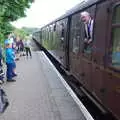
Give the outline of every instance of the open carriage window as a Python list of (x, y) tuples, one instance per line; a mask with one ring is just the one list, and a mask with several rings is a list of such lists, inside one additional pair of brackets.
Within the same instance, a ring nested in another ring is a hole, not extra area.
[(65, 28), (64, 23), (61, 23), (61, 39), (64, 39), (65, 32)]
[(113, 18), (113, 22), (112, 20), (113, 24), (118, 24), (116, 23), (120, 24), (120, 5), (117, 5), (114, 9)]
[(72, 21), (71, 19), (72, 22), (71, 23), (70, 38), (70, 42), (71, 40), (70, 45), (71, 45), (70, 48), (71, 52), (77, 55), (80, 51), (80, 46), (81, 48), (80, 43), (80, 42), (82, 38), (81, 34), (82, 36), (81, 31), (82, 29), (81, 28), (80, 19), (79, 21), (80, 15), (78, 12), (77, 14), (76, 14), (72, 16)]
[(113, 13), (112, 26), (112, 40), (113, 41), (112, 44), (113, 42), (112, 46), (113, 44), (112, 49), (112, 66), (116, 68), (120, 68), (120, 5), (117, 5), (114, 9)]
[(56, 30), (56, 24), (54, 24), (53, 29), (54, 33)]
[(85, 11), (83, 11), (82, 13), (81, 11), (80, 17), (81, 15), (81, 20), (84, 24), (84, 43), (83, 46), (84, 44), (83, 51), (83, 52), (90, 53), (91, 53), (91, 50), (93, 38), (93, 20), (89, 12)]

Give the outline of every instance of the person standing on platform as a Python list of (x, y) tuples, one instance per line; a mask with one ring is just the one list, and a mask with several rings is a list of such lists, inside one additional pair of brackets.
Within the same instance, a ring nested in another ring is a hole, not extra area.
[[(16, 52), (15, 48), (15, 44), (13, 36), (11, 36), (11, 33), (8, 38), (8, 40), (10, 40), (11, 45), (12, 43), (12, 48), (14, 57), (15, 61), (17, 58), (16, 57), (15, 51)], [(13, 71), (12, 76), (15, 77), (17, 76), (16, 71), (16, 63), (14, 60), (13, 67)]]
[(20, 56), (24, 56), (24, 46), (22, 38), (19, 43), (20, 55)]
[(31, 59), (32, 57), (30, 45), (30, 41), (28, 40), (26, 40), (24, 45), (26, 53), (27, 59), (28, 57), (28, 53)]
[(14, 51), (13, 50), (11, 41), (8, 39), (9, 40), (5, 40), (5, 44), (6, 50), (5, 49), (6, 55), (6, 61), (7, 69), (6, 74), (7, 80), (8, 82), (12, 82), (17, 81), (12, 78), (15, 76), (13, 72), (13, 70), (15, 66), (15, 58)]

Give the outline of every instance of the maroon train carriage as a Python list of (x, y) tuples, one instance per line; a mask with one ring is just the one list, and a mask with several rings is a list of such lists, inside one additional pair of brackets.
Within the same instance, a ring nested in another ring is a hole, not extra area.
[[(49, 51), (49, 53), (53, 55), (55, 59), (57, 59), (62, 66), (68, 70), (82, 84), (86, 90), (90, 92), (95, 98), (117, 118), (120, 119), (120, 63), (120, 0), (89, 0), (86, 2), (84, 2), (78, 5), (56, 20), (45, 26), (41, 29), (42, 33), (42, 45), (45, 49)], [(84, 27), (84, 25), (80, 19), (80, 12), (85, 11), (89, 12), (94, 20), (93, 38), (92, 49), (88, 50), (83, 53)], [(37, 39), (38, 43), (41, 39)]]

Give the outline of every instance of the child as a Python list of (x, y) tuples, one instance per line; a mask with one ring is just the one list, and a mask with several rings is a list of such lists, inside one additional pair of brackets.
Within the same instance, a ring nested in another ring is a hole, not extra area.
[(10, 40), (6, 40), (5, 42), (6, 52), (6, 59), (7, 71), (7, 75), (6, 73), (7, 77), (7, 81), (10, 82), (16, 81), (12, 78), (14, 77), (13, 71), (15, 64), (15, 59), (14, 52), (12, 48), (12, 44)]
[[(10, 42), (12, 45), (12, 47), (14, 59), (16, 58), (15, 51), (16, 53), (15, 46), (15, 42), (13, 37), (9, 35), (11, 35), (12, 34), (9, 34), (5, 36), (9, 38), (5, 40), (10, 40)], [(15, 73), (16, 67), (16, 63), (14, 61), (13, 66), (13, 71), (12, 75), (13, 77), (17, 76), (16, 71)]]

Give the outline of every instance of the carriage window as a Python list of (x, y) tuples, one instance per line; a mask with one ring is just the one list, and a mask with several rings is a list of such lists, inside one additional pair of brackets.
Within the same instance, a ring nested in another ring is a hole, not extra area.
[(120, 23), (120, 5), (116, 7), (115, 6), (113, 19), (113, 24)]
[(61, 47), (63, 48), (65, 37), (65, 28), (64, 23), (61, 23), (60, 26), (60, 42), (62, 46)]
[(113, 17), (112, 32), (112, 39), (113, 43), (112, 52), (112, 66), (116, 68), (119, 68), (120, 70), (120, 6), (116, 6), (118, 7), (115, 7)]
[(53, 28), (54, 33), (56, 30), (56, 23)]
[(65, 39), (64, 38), (64, 36), (65, 32), (64, 34), (65, 30), (64, 23), (62, 23), (61, 26), (61, 38)]
[(84, 37), (83, 44), (84, 42), (83, 47), (83, 51), (86, 55), (87, 52), (87, 54), (91, 54), (92, 50), (92, 46), (93, 36), (93, 20), (94, 22), (93, 18), (92, 18), (90, 13), (86, 11), (85, 12), (81, 12), (80, 17), (81, 15), (81, 20), (84, 25)]

